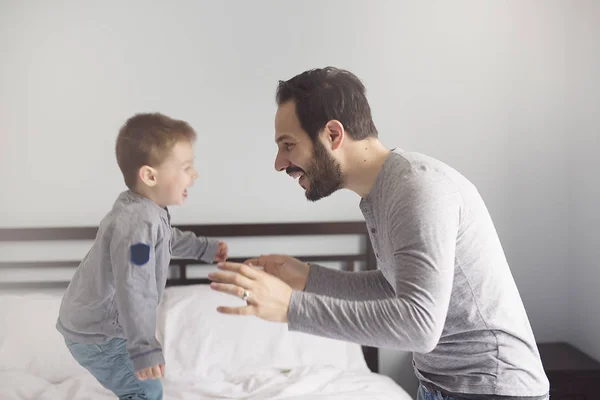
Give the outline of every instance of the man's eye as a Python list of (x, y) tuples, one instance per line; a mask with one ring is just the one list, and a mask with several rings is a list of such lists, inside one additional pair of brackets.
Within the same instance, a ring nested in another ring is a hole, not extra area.
[(293, 148), (294, 144), (292, 143), (286, 143), (285, 146), (286, 150), (290, 151)]

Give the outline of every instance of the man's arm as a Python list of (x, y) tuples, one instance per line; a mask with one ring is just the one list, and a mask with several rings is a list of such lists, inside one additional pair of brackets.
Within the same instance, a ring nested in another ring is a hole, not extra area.
[(336, 270), (311, 263), (307, 283), (304, 292), (327, 296), (340, 299), (361, 301), (383, 299), (395, 297), (395, 292), (380, 270), (370, 271), (353, 272)]
[(209, 238), (202, 236), (197, 236), (192, 232), (188, 231), (184, 232), (177, 228), (172, 227), (172, 234), (171, 243), (172, 255), (179, 258), (189, 258), (197, 260), (201, 260), (207, 263), (211, 263), (215, 260), (219, 247), (219, 242), (217, 239)]
[(289, 329), (355, 342), (361, 344), (420, 352), (430, 352), (437, 344), (442, 332), (449, 304), (454, 273), (455, 251), (462, 199), (455, 185), (443, 175), (433, 172), (413, 171), (402, 181), (402, 188), (390, 194), (387, 219), (391, 225), (388, 234), (392, 242), (394, 253), (392, 266), (382, 266), (393, 268), (397, 296), (392, 298), (366, 301), (343, 300), (305, 292), (293, 291), (288, 312)]
[(129, 220), (125, 223), (116, 226), (110, 245), (111, 263), (115, 281), (115, 291), (117, 307), (119, 315), (118, 319), (127, 340), (127, 349), (136, 371), (160, 365), (165, 363), (161, 346), (156, 337), (156, 309), (158, 305), (158, 294), (156, 276), (155, 244), (157, 234), (150, 221), (146, 221), (140, 220)]

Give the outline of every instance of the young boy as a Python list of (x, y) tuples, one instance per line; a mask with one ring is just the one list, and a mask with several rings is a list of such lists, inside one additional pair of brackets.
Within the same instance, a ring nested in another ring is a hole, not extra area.
[(166, 283), (171, 256), (198, 259), (207, 262), (217, 262), (226, 260), (228, 249), (224, 242), (194, 235), (171, 227), (167, 206), (185, 203), (187, 191), (197, 177), (193, 164), (193, 145), (197, 134), (186, 122), (172, 119), (162, 114), (135, 114), (120, 130), (116, 144), (116, 157), (128, 189), (119, 195), (111, 210), (101, 222), (94, 244), (77, 269), (62, 301), (56, 326), (63, 336), (73, 357), (103, 385), (121, 399), (162, 399), (162, 384), (158, 378), (162, 377), (165, 363), (160, 344), (156, 338), (156, 312)]

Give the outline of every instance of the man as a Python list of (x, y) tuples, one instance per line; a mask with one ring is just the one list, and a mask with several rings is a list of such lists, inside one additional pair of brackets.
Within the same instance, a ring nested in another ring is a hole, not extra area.
[(278, 107), (275, 120), (275, 140), (278, 146), (275, 168), (297, 178), (308, 200), (317, 201), (344, 187), (361, 196), (360, 207), (366, 221), (379, 269), (366, 272), (345, 272), (307, 264), (285, 255), (262, 256), (242, 264), (224, 263), (218, 266), (223, 270), (210, 275), (213, 289), (244, 298), (249, 305), (237, 308), (218, 307), (219, 312), (242, 315), (255, 315), (266, 320), (288, 322), (289, 329), (366, 345), (412, 351), (416, 376), (420, 379), (419, 399), (547, 399), (549, 388), (529, 322), (490, 216), (476, 188), (462, 175), (442, 162), (421, 154), (395, 149), (390, 151), (379, 141), (363, 85), (351, 72), (332, 68), (307, 71), (279, 85), (276, 96)]

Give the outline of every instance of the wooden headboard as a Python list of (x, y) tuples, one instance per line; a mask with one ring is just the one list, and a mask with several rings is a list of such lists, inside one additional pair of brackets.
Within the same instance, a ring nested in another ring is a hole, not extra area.
[[(330, 262), (341, 263), (343, 270), (357, 271), (362, 264), (364, 270), (376, 269), (375, 258), (364, 222), (315, 222), (313, 223), (277, 223), (255, 224), (193, 225), (175, 225), (181, 230), (194, 232), (196, 235), (221, 238), (242, 237), (254, 238), (267, 236), (284, 237), (325, 235), (329, 236), (350, 235), (357, 235), (361, 237), (361, 251), (336, 254), (290, 254), (306, 262)], [(66, 241), (93, 240), (97, 232), (97, 227), (47, 227), (45, 228), (0, 228), (0, 242)], [(184, 259), (172, 259), (171, 264), (176, 270), (176, 275), (168, 279), (167, 286), (202, 284), (209, 284), (209, 280), (205, 278), (188, 278), (188, 266), (205, 264), (201, 261)], [(69, 267), (76, 268), (81, 260), (65, 259), (67, 260), (37, 261), (0, 261), (0, 270), (5, 269), (58, 268)], [(368, 367), (374, 372), (378, 372), (378, 348), (363, 346), (363, 351)], [(45, 282), (18, 282), (19, 288), (46, 288), (65, 287), (69, 282)], [(230, 261), (240, 262), (260, 254), (249, 254), (244, 257), (229, 258)], [(14, 283), (0, 282), (0, 288), (14, 287)]]

